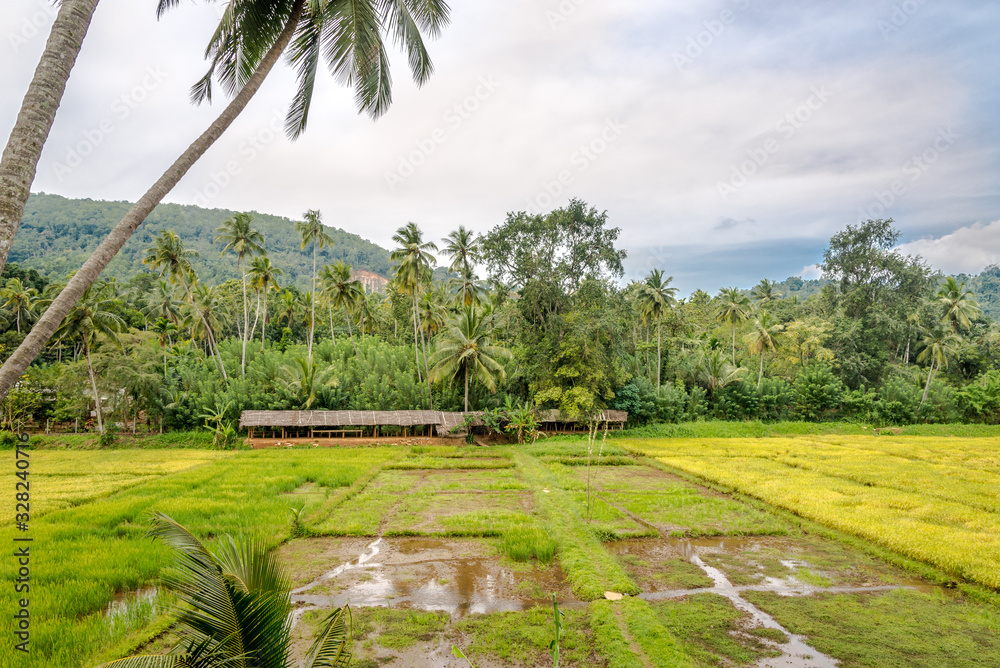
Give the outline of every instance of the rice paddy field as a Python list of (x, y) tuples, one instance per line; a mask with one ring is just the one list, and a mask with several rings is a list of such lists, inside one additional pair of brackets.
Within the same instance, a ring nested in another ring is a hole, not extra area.
[[(0, 619), (0, 666), (90, 667), (132, 653), (162, 651), (177, 641), (158, 576), (172, 561), (168, 548), (145, 536), (152, 511), (165, 512), (211, 544), (224, 534), (261, 533), (277, 552), (293, 584), (293, 652), (301, 661), (328, 608), (351, 603), (355, 666), (551, 666), (552, 594), (564, 613), (561, 666), (1000, 666), (1000, 515), (1000, 439), (989, 437), (829, 434), (718, 438), (643, 436), (610, 437), (588, 467), (586, 439), (564, 437), (511, 447), (386, 446), (221, 452), (197, 448), (111, 451), (31, 450), (31, 654), (14, 653), (11, 616)], [(2, 610), (15, 610), (13, 559), (0, 560)], [(0, 539), (12, 546), (16, 531), (11, 513), (0, 515)]]

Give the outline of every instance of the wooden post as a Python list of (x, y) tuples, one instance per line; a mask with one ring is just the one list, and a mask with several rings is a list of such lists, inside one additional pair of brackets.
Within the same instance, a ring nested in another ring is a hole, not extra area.
[(74, 433), (78, 433), (78, 418), (79, 417), (75, 418), (74, 429)]
[(46, 418), (46, 435), (49, 435), (49, 418)]

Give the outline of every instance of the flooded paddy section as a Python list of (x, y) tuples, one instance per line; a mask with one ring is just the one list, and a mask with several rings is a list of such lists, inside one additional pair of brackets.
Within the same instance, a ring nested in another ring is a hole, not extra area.
[(292, 602), (299, 608), (329, 608), (349, 604), (353, 607), (377, 606), (443, 612), (456, 619), (469, 615), (505, 611), (521, 611), (550, 602), (553, 592), (562, 606), (581, 605), (572, 595), (559, 567), (513, 563), (499, 557), (489, 542), (482, 540), (396, 537), (375, 539), (317, 538), (294, 540), (281, 548), (281, 557), (293, 575)]

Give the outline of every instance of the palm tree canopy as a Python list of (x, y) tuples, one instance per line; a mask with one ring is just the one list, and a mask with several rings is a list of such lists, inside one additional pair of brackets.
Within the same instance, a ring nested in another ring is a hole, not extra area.
[(654, 269), (644, 281), (638, 285), (636, 292), (640, 310), (644, 318), (658, 321), (669, 308), (676, 304), (676, 298), (677, 288), (668, 286), (673, 279), (672, 275), (664, 279), (662, 270)]
[(106, 284), (91, 286), (66, 317), (55, 334), (56, 340), (78, 339), (92, 345), (97, 335), (101, 333), (114, 342), (118, 342), (118, 334), (125, 329), (125, 321), (116, 312), (121, 304), (109, 293)]
[(769, 313), (762, 311), (754, 321), (751, 330), (744, 338), (752, 354), (759, 354), (767, 350), (774, 351), (777, 347), (777, 335), (785, 328), (782, 324), (775, 322)]
[(279, 268), (273, 265), (270, 259), (264, 255), (254, 257), (250, 264), (248, 271), (251, 286), (258, 291), (278, 290), (280, 287), (277, 283), (277, 277), (283, 275), (283, 271)]
[(774, 300), (780, 297), (782, 294), (775, 289), (776, 283), (766, 278), (761, 280), (759, 284), (752, 289), (751, 294), (754, 301), (760, 303), (766, 303)]
[(493, 344), (493, 335), (496, 325), (493, 317), (474, 307), (468, 307), (463, 309), (449, 322), (449, 326), (441, 332), (437, 338), (438, 346), (430, 361), (434, 364), (432, 375), (433, 380), (456, 379), (467, 371), (491, 392), (495, 392), (498, 380), (502, 382), (506, 377), (505, 369), (498, 360), (512, 359), (511, 351)]
[(738, 288), (731, 287), (722, 289), (719, 296), (719, 308), (718, 317), (719, 321), (734, 327), (748, 319), (751, 313), (751, 307), (750, 302), (746, 295), (742, 294)]
[(222, 251), (223, 256), (230, 251), (234, 252), (242, 264), (247, 256), (252, 257), (264, 253), (264, 237), (259, 231), (252, 227), (253, 217), (250, 213), (236, 213), (230, 218), (224, 221), (217, 231), (216, 242), (222, 242), (226, 244)]
[(161, 276), (166, 272), (172, 281), (187, 277), (193, 273), (193, 268), (190, 261), (192, 257), (196, 257), (200, 254), (192, 249), (185, 249), (182, 241), (173, 231), (163, 230), (155, 240), (153, 246), (147, 249), (143, 263), (159, 270)]
[(437, 246), (432, 242), (423, 242), (422, 233), (415, 223), (410, 222), (406, 226), (399, 228), (391, 239), (400, 245), (390, 253), (390, 261), (398, 263), (395, 269), (397, 283), (404, 292), (411, 293), (421, 283), (429, 279), (431, 275), (431, 269), (435, 266), (436, 261), (429, 251), (437, 251)]
[(953, 330), (957, 333), (960, 326), (967, 329), (971, 327), (971, 320), (980, 316), (982, 311), (971, 290), (966, 290), (964, 281), (959, 284), (954, 277), (948, 277), (938, 293), (938, 301), (943, 307), (943, 319), (952, 325)]
[[(296, 69), (298, 86), (285, 120), (286, 133), (293, 138), (299, 137), (307, 125), (316, 77), (321, 60), (325, 60), (330, 71), (338, 82), (354, 88), (356, 106), (375, 119), (387, 110), (392, 101), (390, 68), (384, 34), (405, 51), (414, 81), (419, 85), (425, 83), (434, 70), (421, 33), (436, 38), (449, 20), (450, 9), (444, 0), (395, 0), (348, 2), (337, 0), (246, 0), (242, 2), (229, 2), (206, 50), (210, 64), (208, 73), (192, 87), (192, 101), (211, 101), (213, 80), (217, 80), (227, 95), (233, 96), (247, 84), (265, 55), (278, 39), (285, 24), (301, 6), (301, 14), (288, 53), (288, 62)], [(157, 16), (179, 4), (179, 0), (158, 0)]]
[(451, 260), (448, 271), (462, 276), (468, 276), (473, 274), (474, 265), (480, 258), (480, 238), (473, 232), (461, 225), (457, 230), (450, 233), (445, 237), (446, 244), (443, 250)]
[(300, 233), (302, 240), (301, 248), (305, 249), (308, 245), (313, 244), (320, 248), (324, 248), (333, 243), (333, 239), (326, 231), (321, 219), (321, 213), (317, 210), (307, 210), (303, 217), (303, 221), (294, 223), (296, 231)]
[(330, 300), (333, 308), (344, 308), (349, 312), (353, 310), (365, 293), (360, 281), (351, 277), (351, 266), (339, 260), (333, 265), (327, 265), (320, 274), (320, 284), (323, 291)]

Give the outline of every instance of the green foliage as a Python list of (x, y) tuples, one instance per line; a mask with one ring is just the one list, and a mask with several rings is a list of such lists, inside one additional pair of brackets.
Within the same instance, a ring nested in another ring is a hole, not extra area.
[(962, 388), (957, 394), (957, 401), (964, 418), (971, 422), (982, 422), (988, 424), (1000, 424), (1000, 370), (990, 370), (972, 382)]
[[(51, 279), (62, 279), (79, 267), (129, 208), (130, 203), (69, 199), (56, 195), (32, 194), (29, 198), (21, 226), (10, 253), (10, 260), (26, 266)], [(190, 262), (202, 281), (216, 284), (241, 277), (234, 262), (221, 256), (211, 231), (238, 212), (172, 204), (160, 204), (133, 235), (104, 272), (105, 276), (126, 280), (143, 271), (142, 260), (144, 250), (162, 230), (171, 230), (184, 239), (186, 245), (200, 254)], [(294, 234), (294, 221), (281, 217), (254, 213), (254, 225), (267, 240), (267, 254), (274, 264), (282, 268), (287, 282), (304, 290), (309, 289), (311, 277), (311, 256), (301, 252), (298, 234)], [(364, 269), (386, 277), (389, 273), (389, 252), (358, 236), (335, 228), (325, 228), (333, 240), (333, 244), (317, 252), (320, 266), (342, 260), (359, 269)]]
[(794, 382), (795, 398), (795, 406), (799, 415), (809, 421), (818, 421), (830, 415), (839, 405), (843, 391), (843, 384), (832, 372), (829, 367), (818, 365), (812, 365), (799, 373)]

